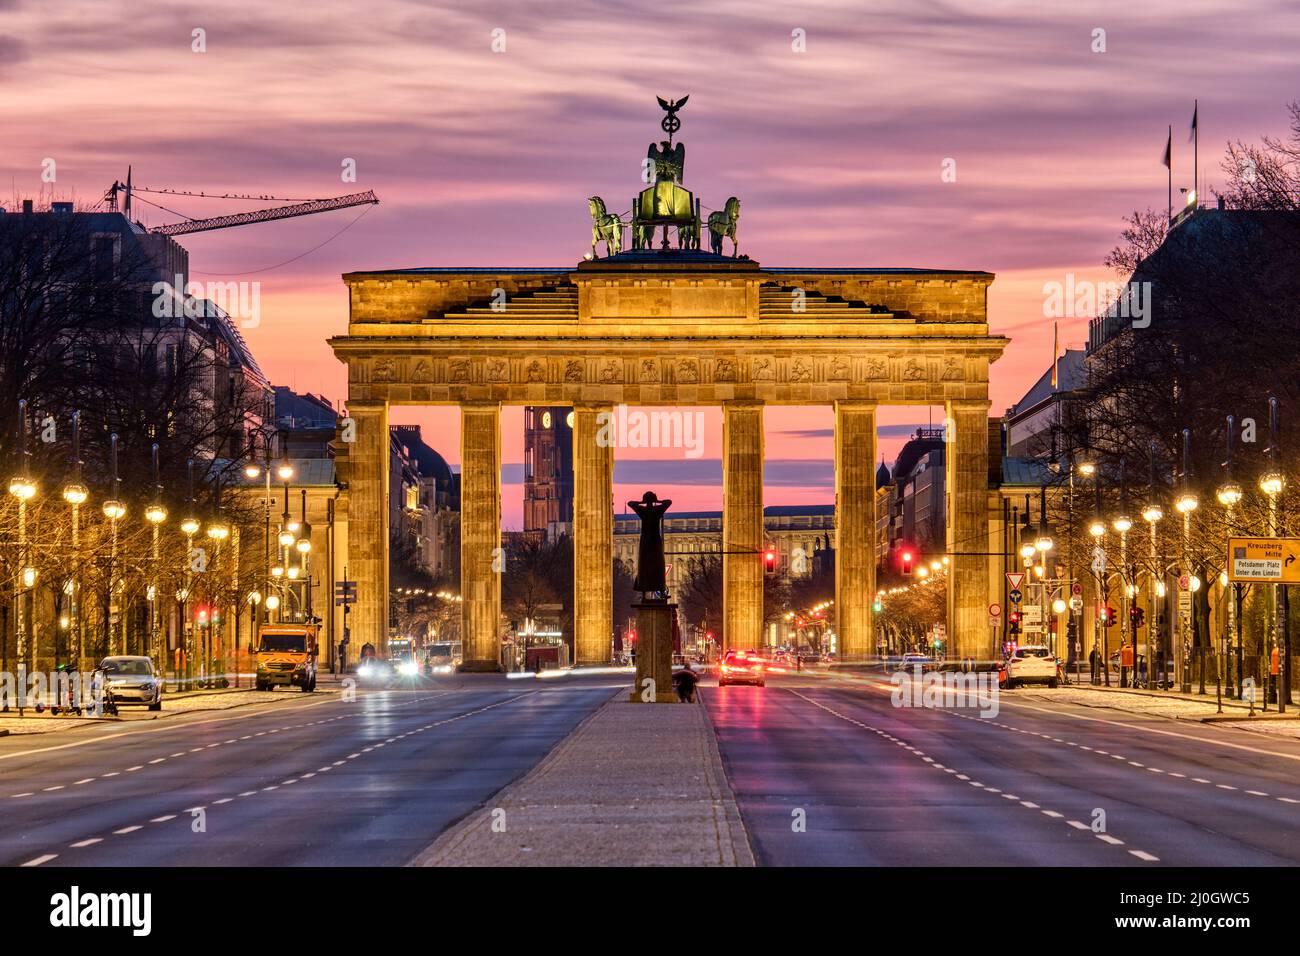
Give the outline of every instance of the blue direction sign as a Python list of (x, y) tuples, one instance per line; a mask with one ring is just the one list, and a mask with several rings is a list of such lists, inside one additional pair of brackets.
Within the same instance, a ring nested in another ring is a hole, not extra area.
[(1011, 603), (1017, 604), (1021, 603), (1022, 597), (1022, 592), (1018, 589), (1014, 589), (1009, 592), (1008, 598)]

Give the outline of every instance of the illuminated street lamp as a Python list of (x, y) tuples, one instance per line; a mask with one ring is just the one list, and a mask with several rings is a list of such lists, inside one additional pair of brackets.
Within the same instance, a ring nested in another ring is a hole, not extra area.
[[(1227, 415), (1226, 439), (1225, 480), (1216, 491), (1216, 497), (1225, 510), (1225, 519), (1228, 535), (1232, 534), (1233, 510), (1241, 501), (1244, 495), (1242, 487), (1234, 480), (1233, 465), (1236, 428), (1234, 415)], [(1232, 587), (1232, 594), (1228, 601), (1226, 628), (1226, 652), (1231, 655), (1233, 634), (1237, 636), (1236, 673), (1236, 683), (1229, 681), (1229, 696), (1238, 696), (1241, 690), (1240, 684), (1244, 655), (1239, 628), (1238, 604), (1241, 598), (1241, 586), (1235, 582)]]
[[(1269, 469), (1260, 477), (1259, 487), (1269, 499), (1269, 537), (1277, 537), (1279, 532), (1278, 511), (1279, 499), (1285, 488), (1285, 478), (1278, 464), (1279, 444), (1278, 400), (1273, 396), (1269, 397), (1270, 420)], [(1285, 633), (1282, 627), (1282, 588), (1277, 584), (1273, 584), (1273, 621), (1274, 649), (1283, 668), (1278, 687), (1278, 713), (1284, 713), (1286, 709), (1286, 699), (1289, 695), (1290, 664)]]
[[(71, 507), (71, 574), (64, 586), (69, 599), (68, 625), (64, 628), (69, 632), (69, 640), (76, 640), (75, 665), (79, 670), (84, 656), (81, 638), (81, 625), (79, 611), (79, 571), (81, 558), (80, 539), (80, 509), (89, 499), (89, 491), (82, 481), (82, 462), (80, 452), (79, 430), (80, 412), (75, 410), (71, 416), (73, 475), (72, 480), (63, 487), (62, 497)], [(70, 647), (69, 658), (74, 656)]]

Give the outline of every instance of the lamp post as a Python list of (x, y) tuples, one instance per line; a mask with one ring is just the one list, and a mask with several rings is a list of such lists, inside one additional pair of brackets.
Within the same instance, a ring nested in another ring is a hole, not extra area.
[(299, 536), (295, 544), (295, 548), (300, 556), (302, 572), (305, 579), (305, 589), (306, 595), (304, 615), (306, 620), (310, 622), (313, 610), (312, 605), (312, 586), (309, 559), (312, 546), (310, 538), (311, 532), (311, 527), (307, 519), (307, 490), (305, 486), (301, 490), (301, 520), (298, 532)]
[[(1270, 537), (1277, 537), (1279, 533), (1279, 499), (1285, 488), (1285, 478), (1278, 464), (1278, 400), (1273, 395), (1269, 399), (1270, 421), (1270, 444), (1268, 450), (1269, 468), (1261, 477), (1259, 483), (1261, 490), (1268, 496), (1269, 502), (1268, 532)], [(1277, 693), (1278, 713), (1285, 713), (1289, 687), (1285, 687), (1288, 675), (1286, 639), (1281, 620), (1281, 586), (1275, 583), (1273, 587), (1273, 619), (1272, 623), (1273, 645), (1278, 654), (1280, 669)]]
[[(16, 564), (15, 597), (15, 610), (17, 667), (25, 671), (27, 652), (26, 592), (35, 582), (35, 570), (28, 565), (27, 538), (27, 504), (37, 493), (38, 487), (30, 472), (30, 463), (26, 440), (27, 422), (27, 400), (19, 400), (18, 405), (18, 449), (19, 471), (10, 481), (8, 488), (10, 494), (16, 499), (18, 507), (18, 552)], [(17, 689), (20, 714), (26, 694), (25, 685)], [(26, 685), (24, 677), (20, 683)]]
[(1104, 618), (1108, 605), (1108, 591), (1104, 564), (1105, 556), (1105, 546), (1104, 542), (1107, 526), (1102, 516), (1101, 483), (1100, 471), (1095, 471), (1094, 476), (1094, 514), (1089, 526), (1089, 533), (1095, 542), (1093, 569), (1097, 582), (1097, 590), (1100, 606), (1095, 616), (1094, 639), (1094, 651), (1100, 655), (1100, 667), (1105, 685), (1109, 686), (1108, 621)]
[[(1040, 521), (1034, 541), (1034, 549), (1038, 554), (1041, 567), (1039, 603), (1041, 610), (1041, 625), (1046, 629), (1047, 615), (1049, 610), (1047, 568), (1047, 555), (1055, 546), (1053, 530), (1047, 518), (1046, 507), (1046, 482), (1040, 485)], [(1058, 648), (1054, 646), (1051, 651), (1059, 658)]]
[[(1112, 522), (1113, 529), (1120, 534), (1121, 547), (1120, 552), (1120, 575), (1122, 595), (1122, 606), (1121, 623), (1129, 613), (1130, 605), (1130, 590), (1127, 580), (1127, 533), (1131, 530), (1133, 523), (1128, 513), (1126, 474), (1126, 460), (1120, 459), (1120, 501), (1119, 512)], [(1120, 687), (1127, 687), (1123, 653), (1124, 643), (1123, 632), (1121, 630)]]
[[(1226, 469), (1225, 482), (1217, 489), (1216, 497), (1225, 510), (1225, 522), (1229, 538), (1232, 533), (1233, 510), (1243, 497), (1242, 487), (1234, 480), (1233, 465), (1235, 434), (1235, 418), (1231, 415), (1227, 415), (1227, 456), (1224, 464)], [(1237, 606), (1241, 599), (1241, 584), (1232, 582), (1232, 597), (1228, 600), (1227, 637), (1229, 650), (1234, 632), (1236, 630), (1237, 650), (1237, 663), (1235, 685), (1238, 690), (1241, 686), (1243, 655)], [(1234, 682), (1229, 682), (1229, 696), (1239, 696), (1234, 688)]]
[[(221, 481), (219, 473), (215, 482), (214, 494), (215, 498), (215, 516), (206, 529), (206, 535), (215, 544), (214, 561), (214, 572), (220, 560), (221, 546), (230, 535), (230, 528), (223, 518), (221, 507)], [(212, 630), (213, 620), (220, 608), (220, 591), (214, 587), (212, 592), (213, 596), (213, 613), (209, 617), (209, 624), (201, 668), (201, 677), (204, 682), (212, 681), (210, 670), (212, 663)]]
[(194, 459), (187, 459), (188, 496), (187, 501), (189, 513), (181, 522), (180, 528), (186, 539), (185, 575), (183, 588), (179, 595), (184, 648), (183, 653), (185, 664), (185, 687), (189, 687), (192, 679), (194, 646), (193, 625), (189, 618), (186, 603), (192, 590), (193, 576), (193, 539), (202, 526), (194, 513), (195, 502), (194, 493)]
[(111, 544), (108, 575), (109, 605), (107, 644), (108, 654), (114, 654), (116, 645), (115, 637), (117, 621), (122, 620), (125, 628), (124, 616), (116, 603), (115, 591), (118, 591), (115, 580), (118, 536), (118, 522), (125, 516), (126, 508), (120, 498), (120, 478), (118, 474), (118, 436), (114, 432), (110, 437), (112, 497), (103, 503), (102, 510), (105, 516), (110, 521), (111, 533)]
[(76, 669), (81, 671), (85, 655), (79, 600), (81, 554), (80, 549), (80, 508), (89, 498), (89, 491), (82, 482), (82, 463), (80, 451), (79, 424), (80, 414), (78, 410), (71, 415), (73, 468), (73, 478), (62, 490), (63, 499), (69, 504), (71, 511), (71, 561), (72, 571), (69, 581), (69, 640), (76, 642)]
[[(1191, 649), (1191, 588), (1192, 576), (1190, 534), (1191, 515), (1197, 508), (1200, 502), (1190, 486), (1191, 454), (1191, 430), (1187, 428), (1182, 430), (1183, 448), (1182, 474), (1181, 479), (1182, 489), (1174, 507), (1183, 517), (1183, 573), (1189, 584), (1187, 613), (1183, 614), (1180, 607), (1181, 650), (1176, 662), (1180, 674), (1178, 678), (1181, 693), (1190, 693)], [(1182, 601), (1182, 594), (1180, 589), (1180, 606)]]
[(1149, 446), (1149, 485), (1148, 502), (1142, 514), (1150, 529), (1150, 547), (1149, 558), (1150, 564), (1147, 627), (1147, 688), (1158, 687), (1164, 680), (1156, 644), (1157, 636), (1156, 594), (1159, 564), (1158, 553), (1158, 523), (1164, 516), (1159, 500), (1157, 481), (1157, 444), (1153, 440)]
[(148, 589), (150, 619), (148, 655), (161, 667), (161, 660), (159, 648), (160, 618), (158, 611), (158, 576), (160, 568), (159, 539), (161, 524), (167, 519), (167, 512), (161, 501), (162, 486), (160, 480), (159, 457), (159, 444), (153, 443), (151, 447), (151, 459), (154, 488), (153, 502), (145, 508), (145, 518), (151, 523), (152, 547), (151, 575), (153, 579)]

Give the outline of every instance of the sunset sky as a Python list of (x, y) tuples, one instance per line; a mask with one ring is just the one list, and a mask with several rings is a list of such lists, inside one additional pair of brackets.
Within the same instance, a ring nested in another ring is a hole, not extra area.
[[(244, 334), (273, 382), (345, 400), (345, 374), (324, 340), (346, 328), (345, 271), (424, 266), (567, 266), (579, 260), (590, 238), (586, 196), (603, 195), (613, 210), (628, 208), (648, 142), (660, 136), (655, 95), (692, 97), (681, 113), (687, 184), (710, 207), (741, 197), (740, 248), (767, 266), (970, 268), (997, 273), (990, 295), (991, 327), (1013, 341), (993, 372), (993, 413), (1016, 400), (1051, 361), (1052, 325), (1043, 315), (1043, 283), (1114, 278), (1100, 266), (1127, 213), (1167, 201), (1162, 152), (1172, 123), (1175, 191), (1192, 180), (1188, 128), (1194, 96), (1200, 101), (1202, 196), (1223, 177), (1217, 168), (1226, 141), (1284, 134), (1285, 104), (1295, 98), (1300, 24), (1287, 3), (1204, 0), (1087, 3), (1015, 2), (673, 2), (464, 3), (319, 0), (308, 4), (0, 0), (0, 167), (7, 206), (24, 197), (94, 202), (132, 165), (136, 185), (301, 198), (375, 189), (381, 205), (182, 238), (196, 280), (241, 279), (261, 282), (262, 318)], [(830, 412), (820, 409), (771, 409), (767, 417), (768, 504), (830, 501)], [(679, 452), (659, 452), (657, 464), (621, 451), (616, 497), (638, 496), (647, 482), (685, 508), (720, 508), (720, 412), (709, 409), (704, 458), (684, 463)], [(425, 423), (432, 445), (458, 464), (455, 414), (403, 409), (393, 419)], [(249, 202), (142, 195), (192, 218), (257, 207)], [(880, 448), (890, 458), (926, 409), (884, 409)], [(504, 418), (506, 480), (517, 482), (523, 449), (516, 409)], [(1087, 331), (1083, 317), (1062, 322), (1062, 345), (1079, 347)], [(520, 524), (519, 487), (504, 488), (504, 525)], [(179, 218), (142, 204), (136, 212), (150, 226)], [(356, 159), (357, 183), (340, 181), (343, 159)], [(956, 160), (956, 182), (941, 181), (941, 163)], [(794, 30), (806, 32), (806, 53), (791, 50)], [(41, 183), (46, 159), (55, 160), (56, 182)], [(492, 52), (493, 30), (505, 30), (505, 52)], [(206, 52), (192, 52), (194, 30), (205, 31)], [(1105, 30), (1105, 53), (1092, 52), (1096, 29)]]

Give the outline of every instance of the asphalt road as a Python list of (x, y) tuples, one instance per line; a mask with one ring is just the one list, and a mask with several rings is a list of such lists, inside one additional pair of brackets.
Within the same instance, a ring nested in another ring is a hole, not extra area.
[(304, 695), (303, 701), (48, 735), (0, 738), (0, 865), (82, 866), (193, 865), (399, 865), (423, 849), (447, 826), (529, 769), (625, 681), (598, 677), (540, 681), (477, 676), (472, 680), (429, 681), (417, 689), (364, 692), (353, 701)]
[[(973, 710), (893, 707), (885, 681), (870, 686), (832, 679), (771, 677), (767, 687), (701, 688), (758, 862), (777, 865), (1190, 866), (1290, 865), (1300, 861), (1300, 843), (1292, 838), (1300, 824), (1300, 741), (1053, 701), (1050, 693), (1018, 690), (999, 696), (999, 714), (983, 719)], [(1093, 831), (1100, 811), (1104, 812), (1105, 832)]]

